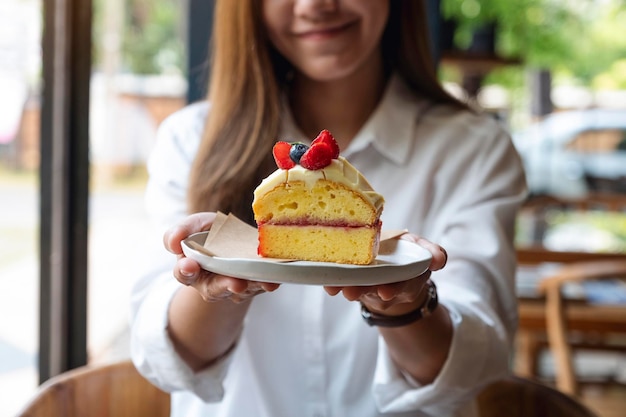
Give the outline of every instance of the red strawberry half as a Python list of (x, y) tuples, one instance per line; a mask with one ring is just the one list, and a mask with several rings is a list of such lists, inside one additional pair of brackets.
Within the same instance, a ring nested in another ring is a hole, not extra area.
[(290, 150), (292, 145), (289, 142), (279, 141), (274, 145), (273, 150), (273, 156), (278, 167), (281, 169), (287, 170), (292, 168), (295, 166), (295, 162), (290, 158)]
[(305, 168), (311, 170), (316, 170), (321, 169), (329, 165), (332, 161), (334, 152), (330, 145), (324, 142), (319, 142), (317, 143), (313, 143), (309, 149), (303, 154), (300, 160), (300, 165)]
[(319, 133), (317, 137), (312, 143), (312, 145), (319, 143), (324, 143), (329, 145), (332, 151), (332, 159), (337, 159), (340, 153), (340, 149), (336, 141), (332, 135), (328, 130), (324, 129)]

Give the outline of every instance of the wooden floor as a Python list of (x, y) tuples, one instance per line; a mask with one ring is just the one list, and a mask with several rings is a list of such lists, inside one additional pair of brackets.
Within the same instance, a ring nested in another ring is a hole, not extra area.
[(600, 387), (585, 387), (582, 391), (581, 399), (583, 403), (587, 405), (592, 410), (600, 417), (626, 417), (626, 385), (618, 385), (620, 386)]

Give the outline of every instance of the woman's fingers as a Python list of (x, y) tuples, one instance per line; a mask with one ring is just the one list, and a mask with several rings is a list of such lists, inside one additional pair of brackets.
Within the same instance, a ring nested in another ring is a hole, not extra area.
[(428, 240), (412, 234), (407, 233), (401, 236), (401, 239), (407, 240), (415, 243), (421, 246), (430, 252), (432, 256), (431, 265), (430, 263), (429, 269), (432, 271), (436, 271), (444, 268), (447, 262), (447, 253), (443, 247)]
[(263, 282), (265, 283), (259, 283), (262, 289), (266, 292), (272, 292), (279, 288), (280, 286), (280, 284), (276, 283), (267, 283)]
[(241, 302), (249, 299), (261, 293), (267, 292), (271, 292), (277, 289), (281, 285), (273, 283), (264, 283), (220, 275), (215, 274), (202, 269), (198, 263), (188, 258), (181, 256), (174, 269), (174, 275), (178, 281), (185, 285), (193, 287), (201, 296), (205, 301), (210, 302), (225, 300), (229, 299), (234, 302)]
[(415, 300), (421, 292), (431, 275), (431, 271), (427, 270), (425, 273), (413, 279), (392, 284), (381, 285), (376, 287), (376, 295), (381, 300), (386, 302), (398, 299), (399, 302), (411, 302)]
[(196, 282), (193, 286), (200, 294), (204, 300), (209, 302), (216, 301), (229, 300), (236, 303), (247, 301), (255, 296), (267, 292), (275, 291), (279, 286), (279, 284), (269, 284), (213, 274), (207, 279), (202, 279)]
[(168, 230), (163, 237), (164, 246), (171, 252), (179, 256), (173, 271), (175, 278), (184, 285), (193, 287), (205, 301), (210, 302), (225, 300), (229, 300), (237, 303), (245, 301), (259, 294), (276, 290), (281, 285), (273, 283), (263, 283), (215, 274), (202, 269), (198, 262), (183, 256), (181, 242), (190, 235), (210, 229), (215, 219), (215, 213), (204, 212), (188, 216), (184, 221)]
[(338, 294), (342, 291), (343, 287), (339, 287), (325, 286), (324, 288), (328, 295), (334, 296)]
[(443, 248), (424, 239), (419, 238), (410, 234), (407, 240), (413, 241), (431, 252), (433, 259), (428, 270), (419, 276), (408, 280), (393, 283), (371, 286), (354, 286), (338, 287), (326, 286), (325, 291), (332, 296), (342, 293), (345, 298), (350, 301), (359, 301), (378, 310), (383, 311), (397, 305), (413, 303), (419, 300), (422, 296), (424, 285), (430, 278), (433, 270), (440, 269), (444, 267), (447, 260), (447, 254)]
[(396, 303), (412, 302), (420, 293), (424, 285), (431, 275), (431, 271), (427, 271), (418, 277), (408, 280), (395, 283), (372, 286), (358, 286), (336, 287), (325, 287), (326, 292), (330, 295), (336, 295), (342, 291), (344, 297), (350, 301), (362, 300), (364, 297), (375, 298), (385, 303), (391, 302)]
[(163, 239), (164, 245), (167, 250), (175, 254), (182, 254), (182, 249), (181, 242), (186, 238), (192, 234), (204, 231), (209, 230), (215, 218), (215, 213), (204, 212), (190, 215), (184, 221), (165, 232)]
[(177, 262), (173, 272), (176, 279), (180, 282), (185, 285), (191, 285), (199, 278), (203, 271), (198, 263), (192, 259), (181, 256)]

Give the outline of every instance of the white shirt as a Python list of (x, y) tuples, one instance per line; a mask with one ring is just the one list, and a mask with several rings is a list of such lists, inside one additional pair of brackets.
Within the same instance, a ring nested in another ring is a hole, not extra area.
[[(393, 416), (475, 416), (473, 397), (477, 389), (509, 372), (510, 353), (518, 315), (514, 287), (515, 257), (513, 239), (515, 214), (526, 193), (522, 165), (507, 133), (489, 117), (430, 103), (409, 94), (399, 78), (393, 78), (378, 108), (343, 153), (387, 200), (382, 215), (383, 229), (405, 228), (445, 247), (449, 256), (447, 267), (432, 276), (437, 285), (440, 302), (449, 310), (454, 328), (449, 357), (434, 383), (420, 387), (395, 366), (377, 329), (366, 325), (360, 316), (359, 303), (346, 301), (341, 295), (330, 297), (319, 287), (284, 283), (276, 292), (256, 296), (247, 315), (243, 331), (233, 352), (218, 364), (195, 375), (176, 354), (166, 332), (168, 304), (180, 285), (170, 273), (176, 258), (163, 250), (152, 259), (152, 267), (134, 286), (132, 312), (132, 359), (142, 374), (172, 394), (173, 416), (266, 417), (372, 417), (394, 412)], [(161, 226), (159, 233), (185, 216), (187, 176), (199, 142), (209, 105), (202, 103), (189, 106), (168, 118), (159, 129), (157, 142), (148, 165), (150, 176), (146, 197), (148, 211)], [(279, 140), (306, 141), (286, 111)]]

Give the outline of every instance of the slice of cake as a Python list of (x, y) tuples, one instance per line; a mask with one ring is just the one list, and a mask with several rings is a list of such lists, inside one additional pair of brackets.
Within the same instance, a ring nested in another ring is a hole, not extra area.
[(263, 180), (254, 193), (253, 209), (258, 229), (259, 244), (258, 254), (265, 257), (356, 264), (369, 264), (377, 257), (381, 225), (380, 217), (385, 199), (380, 194), (376, 193), (361, 173), (344, 158), (339, 156), (339, 147), (330, 133), (324, 129), (312, 143), (310, 147), (301, 143), (277, 142), (272, 151), (279, 169)]

